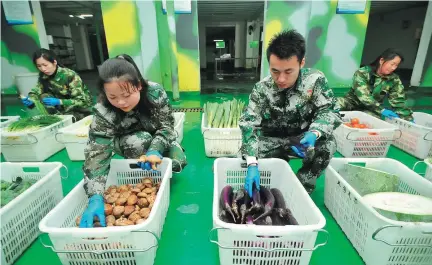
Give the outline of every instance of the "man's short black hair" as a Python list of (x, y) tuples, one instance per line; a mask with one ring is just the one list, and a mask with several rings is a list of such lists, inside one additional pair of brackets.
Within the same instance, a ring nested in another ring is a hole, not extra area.
[(288, 59), (293, 56), (297, 56), (298, 61), (301, 62), (305, 55), (305, 40), (303, 36), (295, 30), (284, 30), (273, 37), (270, 41), (269, 45), (267, 49), (267, 56), (268, 62), (271, 54), (275, 55), (280, 59)]

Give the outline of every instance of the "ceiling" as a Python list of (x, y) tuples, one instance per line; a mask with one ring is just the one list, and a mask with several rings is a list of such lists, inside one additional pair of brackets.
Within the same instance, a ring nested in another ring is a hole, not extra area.
[(228, 22), (239, 21), (254, 20), (258, 18), (263, 19), (264, 7), (264, 1), (262, 0), (248, 1), (244, 0), (228, 1), (219, 1), (203, 0), (199, 0), (197, 5), (198, 9), (198, 13), (199, 21), (212, 22)]
[(426, 8), (428, 4), (428, 1), (372, 1), (371, 4), (370, 14), (372, 15), (388, 13), (388, 12), (392, 12), (409, 8), (424, 6)]

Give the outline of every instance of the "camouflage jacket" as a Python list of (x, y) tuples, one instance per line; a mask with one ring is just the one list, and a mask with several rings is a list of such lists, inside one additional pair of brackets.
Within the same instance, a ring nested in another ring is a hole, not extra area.
[(382, 77), (374, 73), (375, 79), (373, 87), (369, 84), (371, 76), (371, 67), (365, 66), (356, 71), (353, 77), (353, 84), (351, 89), (345, 97), (372, 112), (380, 116), (383, 109), (382, 103), (387, 95), (390, 104), (394, 110), (401, 118), (411, 120), (412, 118), (412, 110), (406, 107), (406, 99), (403, 85), (397, 74), (394, 73), (388, 76), (384, 76)]
[(58, 66), (57, 70), (54, 76), (43, 75), (42, 78), (48, 80), (48, 91), (44, 91), (42, 84), (39, 81), (35, 87), (29, 93), (29, 97), (35, 100), (40, 100), (42, 94), (46, 93), (53, 97), (58, 98), (62, 101), (62, 105), (57, 110), (57, 114), (74, 114), (74, 112), (85, 112), (88, 116), (91, 112), (92, 100), (88, 89), (77, 73), (70, 69)]
[(125, 113), (117, 113), (98, 103), (94, 106), (94, 117), (89, 130), (89, 138), (85, 152), (85, 160), (83, 168), (85, 183), (84, 187), (89, 197), (95, 194), (101, 194), (104, 192), (106, 179), (110, 168), (110, 163), (114, 149), (114, 139), (140, 131), (144, 131), (149, 133), (154, 137), (148, 150), (156, 150), (162, 153), (170, 147), (172, 142), (175, 141), (174, 119), (171, 106), (167, 95), (163, 88), (158, 84), (149, 82), (148, 96), (150, 101), (155, 106), (150, 117), (144, 115), (135, 110)]
[(268, 76), (255, 85), (249, 98), (249, 102), (245, 110), (242, 114), (239, 124), (242, 131), (242, 155), (258, 157), (258, 142), (260, 136), (286, 137), (291, 136), (296, 136), (309, 130), (318, 130), (321, 134), (321, 138), (325, 138), (330, 136), (335, 128), (341, 124), (341, 119), (338, 111), (335, 107), (336, 103), (333, 92), (329, 87), (324, 74), (317, 70), (304, 68), (300, 72), (299, 77), (294, 87), (283, 90), (279, 89), (273, 80), (271, 76)]

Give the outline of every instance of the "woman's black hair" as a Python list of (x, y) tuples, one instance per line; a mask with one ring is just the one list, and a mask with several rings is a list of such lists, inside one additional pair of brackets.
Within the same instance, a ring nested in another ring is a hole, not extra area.
[(381, 58), (386, 62), (398, 57), (401, 59), (401, 64), (404, 60), (404, 58), (400, 51), (396, 50), (398, 49), (390, 48), (389, 48), (384, 51), (370, 64), (371, 70), (369, 83), (372, 87), (374, 85), (375, 81), (375, 77), (373, 74), (374, 72), (375, 74), (379, 67), (379, 61), (380, 63)]
[(105, 93), (104, 84), (114, 81), (123, 81), (125, 85), (119, 84), (121, 88), (129, 92), (131, 86), (135, 89), (141, 87), (140, 96), (140, 100), (137, 106), (138, 111), (143, 114), (150, 116), (151, 115), (151, 111), (154, 106), (148, 97), (148, 88), (149, 86), (147, 82), (142, 76), (137, 66), (131, 57), (126, 54), (122, 54), (107, 60), (101, 65), (99, 72), (99, 87), (101, 103), (106, 107), (119, 114), (124, 114), (124, 112), (113, 106), (109, 101)]
[(47, 93), (49, 90), (49, 79), (55, 76), (57, 72), (58, 66), (64, 67), (59, 61), (57, 58), (56, 54), (52, 51), (47, 49), (42, 48), (34, 52), (33, 57), (33, 62), (36, 66), (36, 63), (37, 59), (42, 58), (52, 63), (53, 63), (57, 62), (57, 66), (56, 69), (53, 74), (48, 78), (43, 78), (45, 74), (44, 73), (40, 71), (38, 80), (41, 85), (42, 85), (43, 93)]

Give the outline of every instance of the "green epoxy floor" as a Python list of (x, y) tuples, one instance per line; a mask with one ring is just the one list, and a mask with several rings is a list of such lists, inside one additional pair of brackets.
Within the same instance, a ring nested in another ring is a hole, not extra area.
[[(200, 131), (201, 113), (197, 112), (187, 112), (184, 127), (184, 137), (182, 145), (185, 147), (189, 165), (181, 173), (173, 176), (171, 183), (171, 195), (169, 208), (154, 265), (214, 265), (219, 264), (218, 253), (218, 248), (208, 241), (208, 234), (212, 227), (213, 174), (212, 169), (214, 159), (205, 157), (204, 142)], [(311, 196), (325, 217), (327, 222), (325, 228), (331, 235), (327, 245), (316, 250), (313, 254), (310, 264), (317, 265), (360, 265), (364, 263), (324, 205), (324, 175), (318, 179), (317, 188)], [(55, 253), (44, 248), (37, 239), (15, 264), (20, 265), (61, 265), (60, 261)], [(73, 162), (69, 160), (65, 149), (50, 157), (47, 161), (60, 161), (69, 169), (69, 179), (62, 179), (63, 189), (65, 196), (82, 179), (83, 175), (81, 168), (83, 162)], [(192, 95), (182, 96), (182, 101), (172, 102), (173, 108), (195, 108), (200, 107), (208, 100), (222, 100), (226, 98), (232, 98), (232, 95), (215, 94), (206, 96)], [(412, 156), (392, 146), (387, 157), (399, 160), (409, 167), (413, 166), (418, 160)], [(23, 106), (7, 104), (6, 112), (1, 115), (21, 115)], [(199, 209), (196, 214), (186, 214), (179, 211), (179, 207), (186, 207), (191, 205), (198, 205)], [(297, 159), (289, 162), (295, 172), (300, 168), (301, 161)], [(240, 94), (235, 96), (246, 100), (248, 95)], [(424, 172), (425, 167), (419, 167), (417, 172)], [(318, 237), (318, 242), (322, 242), (323, 238)], [(424, 111), (430, 113), (430, 109)], [(336, 156), (341, 157), (337, 152)]]

